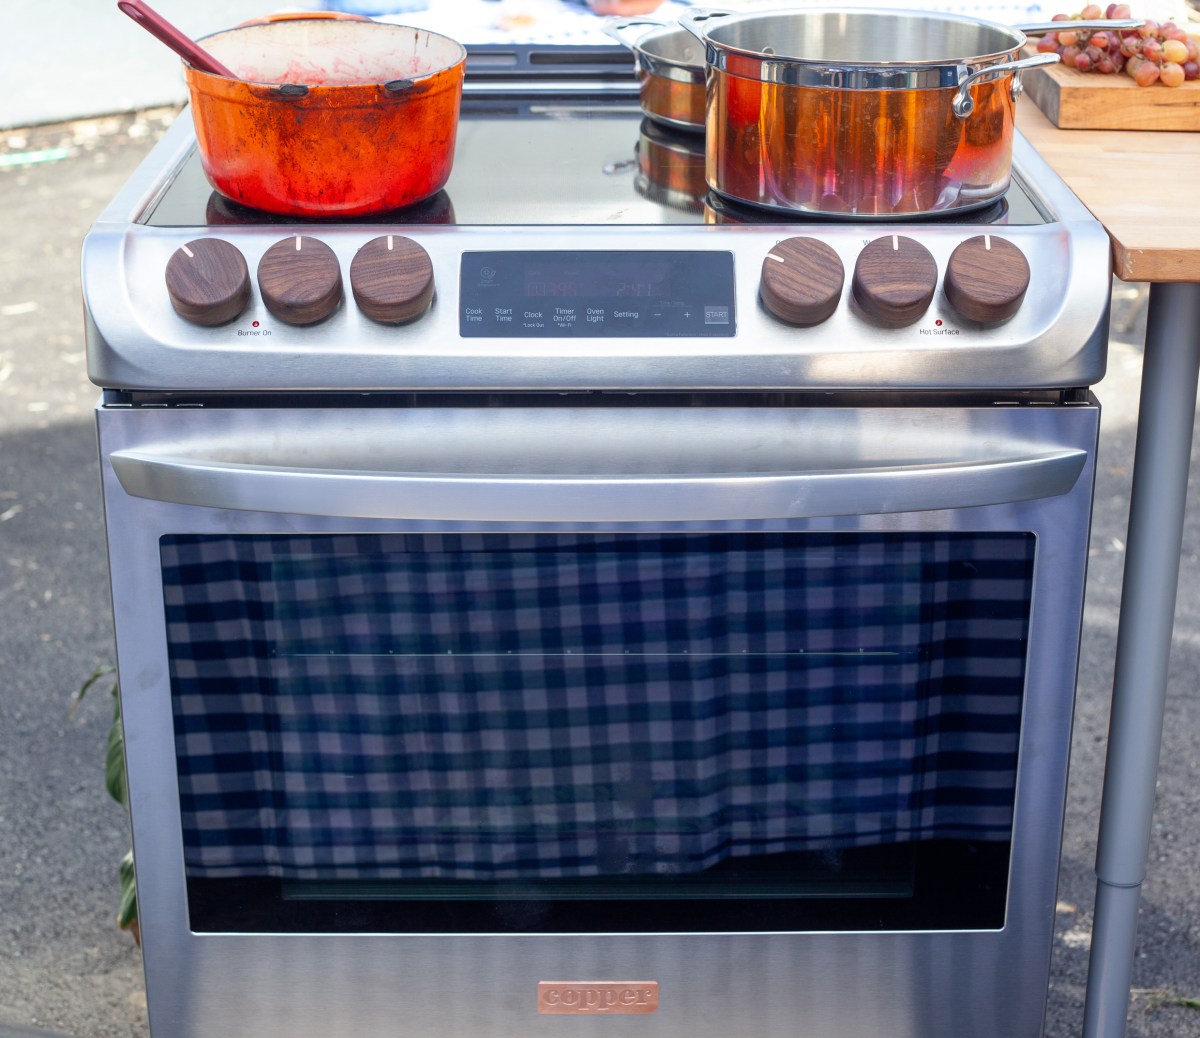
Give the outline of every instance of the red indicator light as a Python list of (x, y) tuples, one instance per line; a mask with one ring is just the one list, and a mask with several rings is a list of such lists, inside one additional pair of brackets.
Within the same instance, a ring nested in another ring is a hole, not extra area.
[[(260, 324), (261, 323), (256, 320), (252, 322), (252, 327), (257, 328), (258, 328)], [(940, 320), (938, 323), (940, 324)]]
[(943, 321), (941, 319), (937, 319), (936, 321), (935, 319), (935, 324), (937, 327), (941, 327), (943, 325)]

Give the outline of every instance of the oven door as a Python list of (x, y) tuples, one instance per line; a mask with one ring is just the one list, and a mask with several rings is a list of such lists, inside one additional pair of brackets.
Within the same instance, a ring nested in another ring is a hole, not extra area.
[[(99, 409), (100, 431), (133, 830), (152, 1029), (173, 1036), (385, 1034), (394, 1028), (451, 1035), (550, 1027), (559, 1012), (643, 1012), (642, 1028), (670, 1034), (791, 1034), (799, 1017), (808, 1036), (1040, 1034), (1064, 799), (1098, 417), (1096, 406), (914, 408), (546, 406), (515, 407)], [(542, 982), (630, 980), (642, 987), (543, 989)]]

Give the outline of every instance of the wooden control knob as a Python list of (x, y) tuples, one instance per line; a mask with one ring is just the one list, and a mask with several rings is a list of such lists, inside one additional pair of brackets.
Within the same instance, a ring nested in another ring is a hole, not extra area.
[(300, 325), (316, 323), (332, 314), (340, 304), (343, 294), (340, 266), (336, 256), (330, 247), (312, 237), (296, 235), (282, 240), (269, 248), (260, 261), (257, 273), (259, 288), (265, 304), (272, 314), (286, 323)]
[(862, 251), (857, 259), (852, 284), (854, 299), (869, 317), (884, 325), (899, 327), (913, 323), (926, 311), (937, 288), (937, 265), (930, 252), (917, 241), (901, 235), (887, 235), (871, 242)]
[(844, 268), (839, 257), (833, 248), (818, 239), (807, 237), (793, 237), (778, 243), (764, 259), (760, 282), (760, 294), (766, 308), (779, 319), (796, 325), (809, 326), (819, 324), (831, 316), (840, 302), (845, 276)]
[(193, 323), (206, 326), (216, 326), (232, 321), (244, 311), (249, 303), (251, 288), (247, 265), (240, 251), (227, 241), (215, 238), (205, 238), (187, 242), (171, 256), (166, 269), (166, 286), (173, 306), (180, 316)]
[(987, 234), (973, 237), (961, 243), (950, 256), (944, 281), (945, 294), (952, 306), (967, 319), (986, 324), (999, 323), (1013, 316), (1021, 306), (1030, 280), (1030, 269), (1026, 258), (1020, 249), (1007, 240)]
[(435, 291), (432, 263), (425, 249), (409, 238), (397, 235), (385, 235), (368, 241), (356, 254), (351, 264), (349, 275), (354, 298), (361, 310), (375, 321), (392, 324), (408, 322), (422, 315), (430, 306)]

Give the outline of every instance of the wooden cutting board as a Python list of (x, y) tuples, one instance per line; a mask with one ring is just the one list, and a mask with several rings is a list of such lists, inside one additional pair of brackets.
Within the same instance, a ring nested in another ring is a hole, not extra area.
[(1054, 125), (1061, 129), (1094, 129), (1188, 131), (1200, 130), (1200, 80), (1187, 82), (1174, 89), (1157, 84), (1140, 88), (1125, 72), (1108, 75), (1084, 73), (1058, 65), (1029, 70), (1021, 73), (1025, 92)]

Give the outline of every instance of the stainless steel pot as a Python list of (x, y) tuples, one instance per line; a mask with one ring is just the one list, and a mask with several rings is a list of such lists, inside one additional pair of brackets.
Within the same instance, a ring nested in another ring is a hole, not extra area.
[(639, 171), (635, 183), (638, 194), (657, 204), (690, 212), (703, 212), (703, 199), (709, 194), (705, 178), (705, 146), (703, 137), (697, 134), (673, 132), (647, 118), (642, 121), (637, 151)]
[[(699, 8), (685, 13), (679, 22), (706, 45), (706, 176), (709, 186), (726, 197), (770, 209), (890, 219), (984, 206), (1002, 195), (1009, 184), (1015, 109), (1022, 69), (1058, 62), (1056, 53), (1019, 57), (1030, 35), (1061, 29), (1063, 22), (1010, 27), (966, 17), (912, 11), (812, 9), (753, 14)], [(1071, 28), (1126, 28), (1142, 24), (1138, 20), (1071, 21)]]
[(705, 49), (689, 31), (677, 25), (644, 18), (611, 18), (604, 26), (605, 32), (633, 52), (639, 77), (641, 106), (646, 116), (664, 125), (691, 132), (703, 132), (705, 127), (706, 77)]

